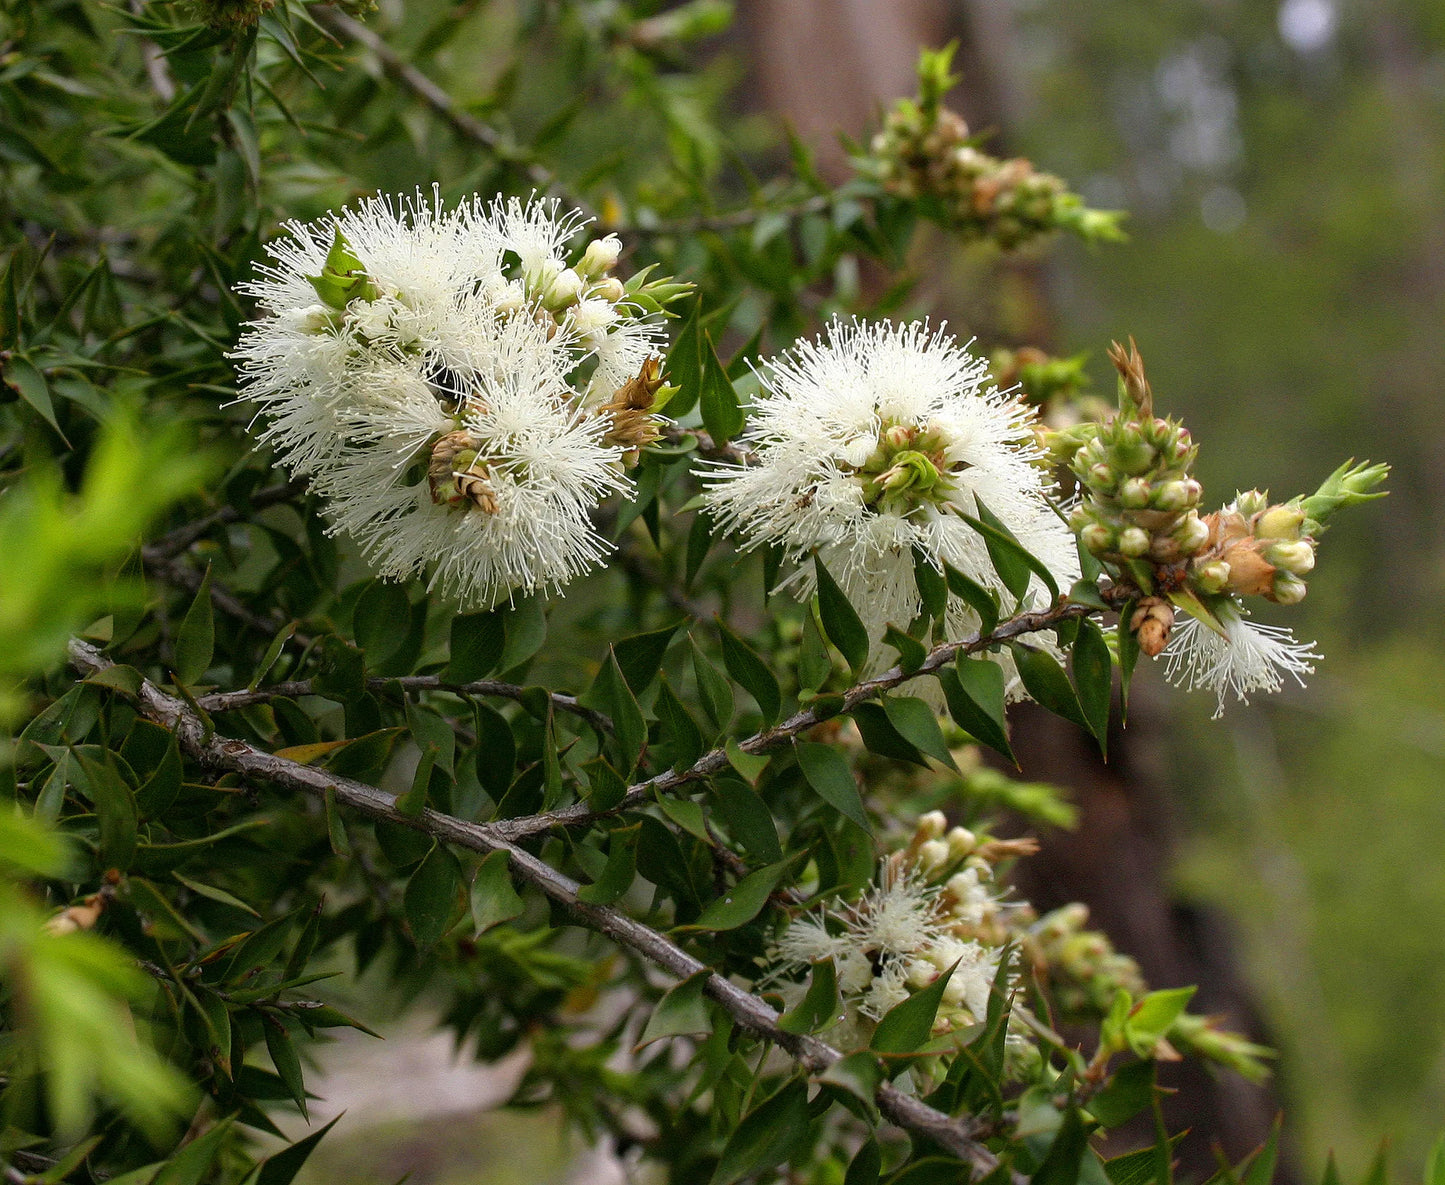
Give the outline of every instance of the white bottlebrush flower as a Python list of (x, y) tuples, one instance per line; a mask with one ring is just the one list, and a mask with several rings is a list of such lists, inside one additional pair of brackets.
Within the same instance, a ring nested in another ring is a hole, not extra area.
[(1167, 676), (1175, 685), (1190, 690), (1205, 688), (1217, 694), (1216, 719), (1223, 713), (1229, 694), (1247, 705), (1249, 695), (1256, 692), (1275, 693), (1283, 687), (1285, 676), (1290, 676), (1303, 688), (1303, 676), (1314, 672), (1313, 662), (1321, 658), (1311, 643), (1298, 643), (1288, 629), (1249, 621), (1233, 601), (1225, 601), (1214, 611), (1225, 632), (1223, 636), (1191, 617), (1176, 628), (1164, 654)]
[(531, 320), (515, 319), (498, 329), (498, 338), (509, 345), (494, 370), (451, 372), (450, 415), (435, 400), (356, 415), (352, 422), (354, 445), (316, 478), (334, 530), (351, 534), (381, 576), (399, 580), (432, 568), (431, 586), (467, 604), (488, 605), (511, 590), (554, 590), (602, 560), (609, 545), (593, 530), (589, 513), (605, 496), (631, 488), (619, 463), (619, 450), (602, 442), (609, 422), (579, 410), (548, 349), (544, 332)]
[(607, 546), (591, 528), (590, 513), (603, 497), (632, 488), (623, 471), (624, 443), (608, 440), (610, 417), (587, 409), (605, 403), (657, 353), (662, 326), (623, 299), (621, 283), (605, 273), (618, 257), (615, 238), (583, 253), (583, 271), (567, 264), (567, 246), (585, 220), (551, 200), (473, 199), (447, 209), (435, 191), (404, 200), (375, 196), (312, 223), (288, 223), (256, 280), (240, 286), (261, 308), (234, 351), (241, 382), (240, 399), (255, 406), (261, 435), (290, 471), (311, 476), (333, 528), (350, 534), (383, 576), (401, 579), (431, 568), (433, 585), (469, 605), (485, 605), (513, 590), (555, 589), (601, 560)]
[[(922, 609), (914, 574), (915, 549), (940, 569), (945, 562), (984, 586), (1002, 590), (982, 536), (962, 518), (986, 506), (1066, 587), (1079, 575), (1073, 536), (1046, 501), (1053, 490), (1031, 431), (1032, 410), (989, 385), (987, 364), (926, 324), (895, 325), (833, 322), (821, 337), (766, 363), (760, 372), (765, 389), (754, 405), (741, 442), (755, 454), (756, 464), (714, 466), (707, 474), (706, 502), (722, 528), (739, 532), (746, 547), (775, 543), (800, 564), (815, 550), (858, 611), (876, 645), (888, 623), (906, 628)], [(963, 637), (977, 628), (977, 617), (955, 599), (945, 624), (951, 637)], [(787, 582), (801, 599), (812, 594), (813, 570), (804, 562)], [(1045, 605), (1048, 595), (1036, 577), (1025, 598), (1028, 607)]]

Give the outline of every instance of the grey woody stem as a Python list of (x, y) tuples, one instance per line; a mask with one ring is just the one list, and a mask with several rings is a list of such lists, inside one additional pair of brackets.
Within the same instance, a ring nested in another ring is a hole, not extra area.
[[(581, 924), (637, 952), (680, 979), (707, 972), (704, 990), (741, 1028), (784, 1049), (805, 1070), (816, 1075), (843, 1057), (842, 1053), (817, 1037), (788, 1033), (779, 1026), (780, 1015), (760, 999), (716, 973), (661, 934), (616, 909), (579, 901), (577, 883), (511, 842), (518, 819), (491, 824), (473, 823), (428, 809), (415, 816), (398, 811), (395, 797), (378, 788), (262, 751), (246, 742), (212, 735), (197, 714), (182, 701), (143, 679), (133, 698), (144, 715), (174, 731), (183, 753), (203, 766), (299, 791), (321, 801), (331, 794), (336, 802), (370, 817), (422, 831), (437, 840), (479, 853), (506, 852), (513, 874), (567, 909)], [(984, 1125), (972, 1117), (951, 1117), (886, 1083), (879, 1085), (875, 1098), (881, 1113), (900, 1127), (932, 1141), (970, 1166), (981, 1177), (999, 1167), (997, 1159), (979, 1140)], [(74, 638), (68, 647), (72, 665), (89, 676), (115, 665), (90, 643)], [(782, 741), (770, 739), (797, 734), (809, 713), (800, 713), (785, 724), (753, 739), (755, 751)], [(855, 704), (908, 677), (889, 672), (850, 691)], [(937, 660), (934, 669), (965, 644), (954, 644), (949, 655)], [(657, 779), (628, 791), (630, 796)], [(1048, 623), (1037, 622), (1014, 633)]]

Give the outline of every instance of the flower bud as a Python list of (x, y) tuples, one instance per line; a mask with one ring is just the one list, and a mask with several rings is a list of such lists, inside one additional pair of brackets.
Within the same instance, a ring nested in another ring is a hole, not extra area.
[(918, 820), (915, 830), (915, 839), (923, 842), (943, 836), (947, 827), (947, 819), (943, 812), (938, 810), (934, 810), (924, 813)]
[(1285, 504), (1270, 507), (1262, 513), (1255, 524), (1254, 534), (1264, 539), (1298, 540), (1305, 517), (1304, 512), (1299, 508)]
[(544, 296), (544, 302), (549, 308), (558, 309), (566, 308), (579, 300), (585, 285), (581, 276), (574, 269), (566, 268), (561, 271), (551, 283)]
[(947, 832), (946, 840), (948, 845), (950, 858), (956, 860), (966, 857), (977, 845), (977, 838), (974, 832), (964, 827), (954, 827)]
[(1231, 572), (1230, 564), (1223, 560), (1214, 560), (1198, 566), (1192, 570), (1193, 581), (1201, 591), (1212, 594), (1222, 593), (1228, 586)]
[(1234, 508), (1239, 514), (1247, 517), (1260, 513), (1268, 507), (1268, 494), (1257, 490), (1236, 493)]
[(1302, 577), (1310, 572), (1315, 566), (1315, 553), (1313, 545), (1306, 540), (1297, 540), (1274, 543), (1265, 553), (1266, 559), (1276, 567), (1296, 576)]
[(912, 443), (914, 434), (910, 428), (901, 424), (895, 424), (886, 429), (881, 438), (881, 442), (884, 446), (897, 450), (905, 449)]
[(1102, 523), (1092, 522), (1087, 525), (1079, 532), (1081, 540), (1090, 551), (1097, 555), (1103, 555), (1113, 550), (1115, 540), (1113, 531)]
[(594, 296), (606, 300), (615, 304), (623, 299), (626, 295), (626, 289), (622, 282), (615, 277), (607, 276), (591, 290)]
[(927, 873), (931, 873), (945, 866), (949, 859), (949, 845), (941, 839), (931, 839), (920, 846), (918, 854), (918, 866)]
[(1092, 487), (1105, 490), (1112, 489), (1116, 480), (1115, 472), (1109, 465), (1101, 463), (1090, 466), (1087, 479)]
[(1149, 534), (1141, 528), (1130, 526), (1119, 534), (1118, 549), (1122, 554), (1132, 557), (1140, 557), (1146, 554), (1150, 549), (1151, 540)]
[(1126, 473), (1133, 475), (1142, 474), (1154, 464), (1157, 456), (1157, 450), (1145, 441), (1136, 437), (1122, 441), (1113, 451), (1113, 460)]
[(607, 273), (616, 265), (621, 253), (621, 243), (617, 236), (610, 234), (602, 238), (594, 240), (588, 244), (583, 256), (576, 269), (581, 275), (589, 279), (594, 279)]
[(1119, 491), (1119, 500), (1124, 507), (1130, 509), (1142, 509), (1149, 504), (1151, 492), (1151, 484), (1143, 477), (1134, 477), (1124, 482)]
[(1307, 585), (1302, 579), (1288, 572), (1279, 572), (1275, 577), (1270, 599), (1282, 605), (1294, 605), (1303, 600), (1307, 592)]
[(1171, 534), (1181, 551), (1187, 554), (1196, 551), (1209, 540), (1209, 526), (1192, 510)]
[(1172, 512), (1183, 510), (1197, 502), (1201, 489), (1198, 482), (1191, 479), (1176, 479), (1159, 484), (1153, 489), (1152, 506), (1156, 509)]

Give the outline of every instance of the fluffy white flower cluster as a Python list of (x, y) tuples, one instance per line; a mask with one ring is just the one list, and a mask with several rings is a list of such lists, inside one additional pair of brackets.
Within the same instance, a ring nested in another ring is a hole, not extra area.
[(234, 354), (241, 380), (241, 399), (253, 403), (282, 464), (311, 479), (335, 531), (350, 533), (381, 576), (398, 580), (432, 569), (431, 586), (467, 605), (487, 605), (514, 590), (556, 589), (601, 560), (607, 546), (591, 526), (590, 513), (603, 497), (631, 489), (622, 460), (651, 432), (652, 419), (616, 396), (641, 384), (647, 398), (654, 392), (661, 323), (642, 314), (612, 271), (621, 249), (616, 237), (596, 238), (570, 266), (565, 249), (583, 221), (552, 202), (471, 198), (448, 211), (435, 192), (403, 201), (377, 196), (315, 222), (287, 224), (258, 280), (242, 285), (264, 315), (249, 325)]
[[(989, 386), (987, 364), (925, 324), (833, 322), (823, 336), (763, 365), (764, 387), (742, 441), (756, 457), (756, 464), (715, 466), (707, 472), (706, 504), (722, 527), (740, 532), (746, 546), (777, 544), (796, 562), (816, 551), (859, 613), (873, 640), (876, 666), (887, 624), (906, 629), (923, 609), (915, 575), (915, 553), (940, 572), (946, 563), (981, 585), (1003, 591), (982, 534), (965, 520), (985, 507), (1067, 587), (1079, 574), (1074, 538), (1047, 502), (1053, 486), (1034, 439), (1031, 408)], [(978, 630), (978, 616), (959, 599), (951, 598), (945, 624), (948, 638), (960, 638)], [(804, 565), (785, 582), (801, 600), (812, 594), (813, 570)], [(1024, 598), (1024, 609), (1046, 606), (1049, 596), (1036, 576)]]
[[(923, 815), (908, 846), (884, 860), (877, 882), (856, 901), (840, 909), (794, 918), (775, 945), (773, 977), (792, 978), (824, 958), (833, 961), (844, 1011), (829, 1038), (844, 1047), (866, 1044), (873, 1025), (887, 1012), (952, 967), (934, 1027), (938, 1034), (964, 1029), (984, 1020), (1008, 930), (1003, 922), (1009, 911), (994, 885), (992, 867), (974, 835), (963, 828), (948, 829), (940, 811)], [(784, 993), (801, 994), (801, 985), (789, 984)]]

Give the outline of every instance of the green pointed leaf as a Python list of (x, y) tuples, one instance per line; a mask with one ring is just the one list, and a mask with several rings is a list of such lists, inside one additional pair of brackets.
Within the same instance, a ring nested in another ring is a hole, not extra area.
[(663, 675), (658, 692), (655, 707), (661, 726), (661, 735), (671, 744), (673, 765), (674, 769), (684, 769), (693, 764), (705, 749), (702, 733), (694, 719), (672, 690), (667, 678)]
[(816, 576), (819, 614), (824, 633), (838, 649), (856, 675), (866, 663), (869, 655), (869, 641), (868, 634), (858, 614), (826, 568), (820, 557), (814, 555), (814, 564)]
[(547, 625), (544, 600), (539, 594), (520, 599), (499, 611), (503, 617), (505, 639), (498, 669), (504, 672), (511, 671), (535, 655), (547, 637)]
[(731, 837), (753, 858), (768, 863), (781, 861), (782, 853), (773, 816), (760, 796), (747, 783), (731, 777), (721, 776), (712, 780), (711, 789), (714, 803)]
[(1079, 1185), (1082, 1160), (1087, 1150), (1087, 1132), (1077, 1107), (1071, 1105), (1066, 1111), (1062, 1122), (1041, 1165), (1031, 1178), (1032, 1185)]
[(999, 616), (999, 603), (998, 596), (969, 577), (945, 564), (945, 577), (950, 592), (968, 604), (980, 620), (980, 636), (988, 636), (996, 628)]
[(704, 969), (679, 982), (667, 991), (654, 1009), (637, 1044), (638, 1050), (654, 1041), (675, 1036), (707, 1033), (711, 1031), (712, 1025), (704, 992), (706, 983), (712, 974), (710, 970)]
[[(161, 1167), (150, 1185), (202, 1185), (223, 1143), (229, 1134), (233, 1121), (227, 1117), (175, 1151)], [(112, 1184), (120, 1182), (122, 1178), (111, 1178)]]
[(806, 611), (803, 619), (797, 678), (801, 689), (815, 690), (825, 685), (833, 671), (833, 663), (813, 612)]
[(770, 726), (777, 720), (781, 707), (781, 693), (777, 680), (755, 651), (744, 642), (719, 618), (717, 622), (725, 667), (732, 678), (751, 694), (758, 704), (765, 725)]
[(693, 638), (689, 635), (692, 664), (699, 701), (705, 713), (717, 730), (725, 730), (731, 721), (733, 710), (733, 696), (731, 686), (726, 678), (708, 658)]
[(684, 586), (690, 590), (715, 541), (712, 521), (705, 509), (698, 509), (689, 529), (686, 547), (684, 570)]
[(104, 763), (93, 759), (77, 749), (75, 755), (84, 774), (99, 825), (99, 853), (103, 866), (125, 870), (129, 868), (136, 851), (137, 840), (138, 814), (133, 791), (116, 767), (113, 756), (107, 752)]
[(979, 514), (977, 518), (965, 514), (960, 516), (982, 535), (991, 560), (1000, 579), (1016, 600), (1023, 597), (1030, 583), (1030, 574), (1037, 575), (1051, 595), (1052, 600), (1057, 601), (1059, 597), (1057, 581), (1046, 565), (1030, 553), (1013, 535), (1005, 525), (980, 501), (975, 500)]
[(785, 1032), (800, 1034), (814, 1033), (828, 1028), (840, 1019), (840, 1003), (835, 965), (830, 957), (812, 963), (807, 991), (797, 1006), (783, 1014), (777, 1026)]
[(501, 662), (505, 640), (505, 625), (501, 612), (491, 611), (455, 616), (451, 625), (447, 678), (458, 683), (468, 683), (484, 679), (493, 673)]
[(304, 1118), (309, 1118), (307, 1114), (306, 1095), (300, 1061), (291, 1038), (279, 1021), (268, 1016), (263, 1026), (266, 1046), (276, 1072), (286, 1086)]
[[(1161, 1151), (1151, 1146), (1113, 1158), (1105, 1162), (1104, 1168), (1111, 1185), (1164, 1185), (1158, 1181), (1157, 1170)], [(1168, 1147), (1164, 1154), (1165, 1158), (1172, 1158), (1174, 1148), (1188, 1132), (1181, 1132), (1168, 1141)]]
[(353, 609), (353, 638), (365, 653), (368, 667), (374, 669), (382, 665), (396, 653), (406, 641), (411, 609), (404, 587), (394, 582), (377, 579), (370, 582), (358, 598)]
[(927, 655), (926, 647), (919, 641), (890, 623), (886, 627), (883, 639), (884, 643), (899, 653), (899, 665), (902, 670), (910, 673), (917, 670), (923, 663)]
[(808, 1138), (809, 1118), (806, 1083), (793, 1079), (746, 1115), (728, 1138), (709, 1185), (727, 1185), (780, 1163), (788, 1158), (795, 1146)]
[(1442, 1135), (1434, 1144), (1426, 1162), (1423, 1185), (1445, 1185), (1445, 1135)]
[(915, 1052), (930, 1039), (936, 1014), (948, 982), (956, 968), (955, 964), (938, 975), (933, 982), (889, 1010), (879, 1022), (869, 1046), (874, 1052), (890, 1054), (909, 1054)]
[(1079, 633), (1071, 653), (1071, 664), (1080, 707), (1090, 731), (1099, 742), (1102, 752), (1107, 756), (1108, 725), (1112, 692), (1112, 662), (1108, 646), (1101, 629), (1091, 620), (1086, 618), (1079, 621)]
[(339, 1115), (319, 1130), (277, 1153), (262, 1163), (252, 1180), (248, 1180), (247, 1185), (290, 1185), (318, 1143), (340, 1119)]
[(744, 751), (736, 739), (730, 738), (725, 744), (725, 753), (730, 766), (751, 785), (755, 785), (758, 779), (769, 764), (770, 758), (767, 754), (755, 754)]
[(945, 573), (922, 549), (915, 546), (913, 550), (913, 563), (915, 580), (924, 612), (935, 621), (943, 621), (946, 612), (949, 589)]
[(716, 445), (725, 444), (743, 428), (745, 420), (736, 391), (716, 353), (709, 334), (704, 331), (701, 343), (701, 361), (700, 408), (703, 422)]
[(174, 642), (175, 678), (188, 687), (196, 683), (211, 665), (214, 645), (214, 623), (211, 596), (211, 572), (208, 566), (197, 593), (180, 626)]
[(1089, 726), (1080, 706), (1077, 695), (1063, 670), (1051, 655), (1041, 649), (1037, 649), (1018, 643), (1009, 643), (1021, 679), (1029, 695), (1041, 706), (1087, 730)]
[[(882, 1155), (877, 1140), (870, 1138), (862, 1144), (850, 1163), (842, 1185), (878, 1185), (880, 1179), (882, 1164)], [(855, 1053), (852, 1057), (860, 1056)]]
[(1278, 1147), (1281, 1125), (1281, 1117), (1276, 1115), (1266, 1142), (1251, 1159), (1248, 1170), (1242, 1180), (1241, 1185), (1272, 1185), (1278, 1160)]
[(692, 302), (667, 358), (666, 369), (669, 382), (680, 389), (669, 403), (671, 417), (679, 420), (697, 405), (702, 387), (702, 334), (699, 323), (701, 301)]
[(589, 904), (608, 905), (615, 901), (629, 889), (635, 879), (637, 870), (636, 851), (640, 828), (639, 823), (628, 827), (615, 829), (610, 833), (607, 860), (602, 871), (591, 884), (583, 886), (577, 893), (579, 899)]
[(866, 831), (872, 831), (851, 766), (841, 751), (833, 746), (820, 743), (799, 741), (794, 744), (799, 766), (809, 786), (822, 798), (847, 818)]
[(1125, 1038), (1139, 1057), (1152, 1056), (1156, 1043), (1165, 1036), (1178, 1018), (1183, 1014), (1196, 989), (1192, 986), (1182, 988), (1153, 991), (1142, 998), (1131, 1010), (1124, 1026)]
[(984, 658), (972, 658), (960, 655), (953, 668), (943, 668), (939, 676), (949, 710), (955, 722), (977, 740), (1017, 764), (1009, 742), (1005, 712), (1005, 685), (1003, 672), (997, 663)]
[(440, 940), (449, 927), (456, 907), (461, 878), (461, 868), (457, 859), (445, 844), (436, 843), (409, 878), (403, 896), (405, 914), (414, 939), (419, 947), (428, 948)]
[(865, 702), (855, 706), (852, 715), (860, 735), (869, 751), (878, 755), (930, 768), (923, 754), (895, 728), (884, 708), (879, 703)]
[(1088, 1110), (1105, 1128), (1112, 1128), (1123, 1124), (1149, 1106), (1153, 1096), (1157, 1063), (1146, 1059), (1129, 1063), (1114, 1073), (1104, 1087), (1087, 1102)]
[(61, 438), (65, 440), (57, 421), (49, 385), (43, 373), (23, 356), (14, 355), (5, 362), (3, 372), (4, 382), (17, 392), (45, 421)]
[(858, 1099), (872, 1119), (877, 1117), (875, 1099), (878, 1087), (884, 1078), (884, 1071), (877, 1056), (869, 1051), (856, 1051), (835, 1062), (817, 1076), (817, 1081), (839, 1088)]
[(523, 912), (524, 902), (515, 889), (511, 876), (508, 855), (503, 851), (495, 851), (487, 855), (482, 861), (473, 880), (469, 895), (470, 912), (476, 933), (480, 934), (492, 927), (517, 917)]
[(681, 625), (681, 620), (661, 629), (625, 638), (613, 644), (619, 668), (628, 685), (635, 695), (641, 696), (657, 677), (664, 657), (672, 639)]
[(626, 774), (636, 768), (647, 739), (647, 727), (640, 708), (622, 673), (613, 650), (609, 647), (608, 657), (600, 669), (590, 689), (581, 699), (584, 704), (607, 714), (614, 723), (614, 733), (609, 743), (616, 752), (619, 760), (619, 769)]
[(766, 906), (770, 896), (793, 862), (788, 860), (752, 872), (707, 905), (696, 921), (678, 929), (708, 931), (726, 931), (735, 929), (752, 921)]
[(889, 721), (903, 738), (923, 753), (934, 758), (949, 768), (957, 770), (957, 766), (943, 736), (935, 712), (921, 699), (909, 696), (887, 696), (882, 702), (884, 711)]

